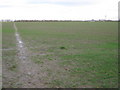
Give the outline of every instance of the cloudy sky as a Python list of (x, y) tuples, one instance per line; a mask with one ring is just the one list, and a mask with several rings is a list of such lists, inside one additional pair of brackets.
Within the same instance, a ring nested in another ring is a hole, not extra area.
[(11, 20), (19, 19), (30, 19), (47, 20), (80, 20), (97, 19), (106, 19), (117, 20), (118, 18), (118, 1), (120, 0), (0, 0), (0, 20), (3, 19), (13, 19)]

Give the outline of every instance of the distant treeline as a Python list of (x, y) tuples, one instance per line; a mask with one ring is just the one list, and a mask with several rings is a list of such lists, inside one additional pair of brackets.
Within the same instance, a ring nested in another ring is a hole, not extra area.
[[(90, 20), (0, 20), (3, 22), (100, 22), (98, 21), (105, 22), (113, 22), (113, 20), (93, 20), (94, 19)], [(117, 20), (114, 20), (114, 21), (118, 21)], [(119, 21), (120, 21), (119, 19), (118, 22)]]
[[(16, 20), (13, 22), (82, 22), (83, 20)], [(87, 22), (91, 22), (104, 21), (113, 21), (111, 20), (84, 20), (84, 22), (86, 21)]]
[(58, 22), (65, 21), (63, 22), (67, 21), (65, 22), (71, 21), (73, 20), (16, 20), (13, 22)]

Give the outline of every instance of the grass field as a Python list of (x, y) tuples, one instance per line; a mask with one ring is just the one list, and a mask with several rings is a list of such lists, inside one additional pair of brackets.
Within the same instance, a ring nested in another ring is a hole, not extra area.
[[(17, 22), (15, 23), (18, 29), (18, 32), (23, 42), (25, 47), (27, 47), (27, 51), (25, 51), (29, 54), (27, 56), (31, 62), (30, 63), (31, 66), (35, 64), (36, 68), (34, 66), (32, 67), (30, 73), (33, 69), (34, 72), (37, 68), (38, 69), (37, 74), (35, 72), (32, 76), (31, 74), (31, 79), (28, 80), (32, 81), (28, 84), (32, 87), (51, 87), (60, 88), (58, 87), (72, 88), (76, 87), (81, 88), (95, 88), (93, 87), (102, 88), (107, 88), (118, 87), (118, 29), (117, 22)], [(19, 69), (21, 66), (20, 61), (17, 56), (18, 51), (17, 48), (15, 33), (15, 30), (13, 26), (13, 25), (12, 21), (11, 23), (3, 23), (3, 31), (2, 29), (3, 35), (2, 45), (3, 51), (3, 87), (26, 87), (29, 85), (24, 85), (24, 83), (21, 83), (20, 76), (17, 74), (20, 74)], [(25, 63), (22, 67), (27, 68), (27, 64), (25, 67)], [(21, 76), (25, 78), (25, 75)], [(38, 80), (35, 79), (36, 76)], [(26, 83), (28, 82), (26, 79)]]

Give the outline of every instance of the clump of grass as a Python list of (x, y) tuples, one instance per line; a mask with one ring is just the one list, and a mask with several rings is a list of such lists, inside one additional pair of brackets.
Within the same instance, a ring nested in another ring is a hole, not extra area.
[(67, 48), (63, 46), (61, 47), (59, 48), (61, 49), (65, 49)]
[(37, 59), (36, 61), (33, 61), (38, 64), (42, 64), (43, 62)]
[(57, 88), (61, 86), (62, 85), (62, 81), (58, 80), (54, 80), (50, 83), (51, 85), (51, 87), (53, 87)]
[(54, 60), (52, 58), (48, 58), (48, 60)]
[(32, 57), (31, 56), (32, 61), (37, 64), (43, 64), (43, 61), (41, 60), (44, 58), (37, 55)]
[(15, 71), (17, 67), (16, 65), (12, 65), (9, 69), (12, 71)]

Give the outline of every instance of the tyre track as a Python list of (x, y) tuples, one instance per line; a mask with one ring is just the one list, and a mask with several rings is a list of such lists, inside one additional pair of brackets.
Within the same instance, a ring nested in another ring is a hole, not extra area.
[(31, 56), (27, 48), (21, 38), (19, 32), (18, 34), (18, 29), (15, 23), (13, 24), (15, 31), (15, 35), (17, 44), (18, 54), (18, 65), (19, 69), (18, 73), (19, 77), (19, 82), (18, 82), (21, 86), (19, 87), (24, 88), (37, 88), (46, 87), (41, 79), (41, 78), (45, 76), (46, 74), (47, 73), (43, 72), (42, 68), (39, 68), (41, 67), (37, 65), (30, 60), (30, 56)]

